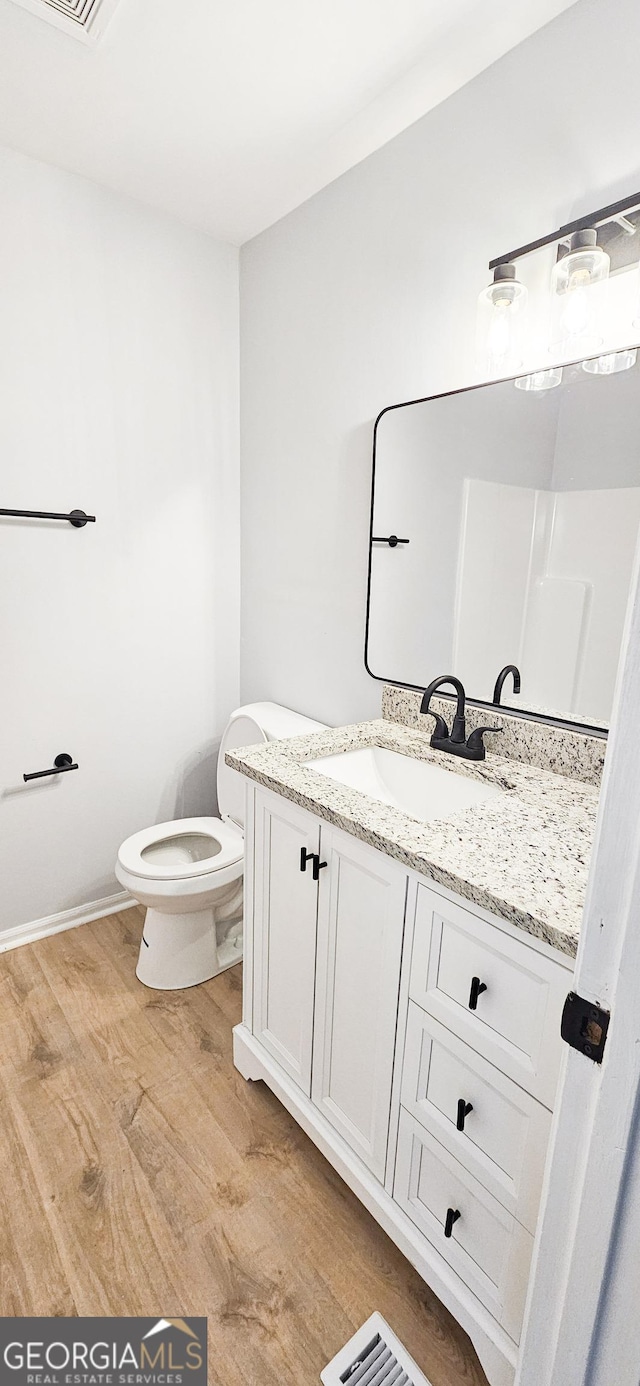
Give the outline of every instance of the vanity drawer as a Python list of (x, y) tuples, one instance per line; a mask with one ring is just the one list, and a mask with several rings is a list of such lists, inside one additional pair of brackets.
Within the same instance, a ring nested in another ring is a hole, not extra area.
[[(481, 1182), (526, 1228), (535, 1231), (551, 1121), (550, 1111), (414, 1003), (410, 1001), (402, 1076), (402, 1105)], [(459, 1105), (473, 1109), (464, 1113), (463, 1130), (458, 1129)]]
[(418, 889), (410, 984), (411, 998), (549, 1108), (553, 1107), (561, 1054), (560, 1019), (570, 980), (567, 967), (542, 954), (517, 938), (421, 885)]
[[(516, 1342), (519, 1338), (525, 1302), (533, 1243), (533, 1238), (475, 1178), (407, 1112), (401, 1109), (394, 1189), (394, 1199), (424, 1235)], [(449, 1209), (459, 1214), (447, 1239), (445, 1229)]]

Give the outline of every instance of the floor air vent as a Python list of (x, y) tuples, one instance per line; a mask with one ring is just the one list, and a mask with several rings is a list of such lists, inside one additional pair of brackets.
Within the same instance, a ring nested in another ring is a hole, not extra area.
[(430, 1386), (430, 1384), (379, 1313), (374, 1313), (343, 1349), (337, 1355), (321, 1374), (321, 1380), (325, 1386)]
[(94, 40), (102, 33), (119, 0), (13, 0), (13, 3), (68, 33), (86, 42)]

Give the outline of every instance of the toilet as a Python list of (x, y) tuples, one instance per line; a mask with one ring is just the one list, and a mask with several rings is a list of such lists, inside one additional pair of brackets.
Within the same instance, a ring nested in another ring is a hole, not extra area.
[(163, 990), (186, 989), (211, 978), (242, 959), (244, 820), (244, 784), (241, 777), (224, 763), (226, 750), (324, 730), (324, 725), (274, 703), (262, 702), (242, 706), (232, 714), (221, 739), (217, 767), (217, 793), (220, 816), (185, 818), (143, 829), (127, 839), (119, 849), (115, 871), (119, 883), (147, 910), (136, 971), (137, 978), (148, 987)]

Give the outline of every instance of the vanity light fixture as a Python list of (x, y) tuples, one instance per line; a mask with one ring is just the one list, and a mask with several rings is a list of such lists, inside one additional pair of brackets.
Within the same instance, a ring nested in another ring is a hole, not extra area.
[(515, 388), (525, 391), (540, 392), (555, 388), (561, 384), (563, 375), (563, 367), (553, 367), (548, 369), (535, 372), (515, 379)]
[(577, 231), (571, 235), (568, 252), (559, 247), (559, 256), (553, 268), (551, 281), (552, 299), (552, 319), (551, 350), (576, 358), (585, 353), (594, 351), (601, 345), (604, 337), (603, 319), (606, 306), (604, 291), (610, 268), (610, 257), (597, 241), (597, 231), (593, 228)]
[[(634, 363), (627, 351), (608, 350), (600, 354), (598, 350), (616, 334), (620, 338), (622, 326), (616, 331), (608, 318), (619, 316), (620, 294), (612, 289), (611, 304), (608, 297), (609, 274), (628, 270), (640, 262), (640, 192), (569, 222), (552, 232), (489, 261), (489, 268), (494, 274), (493, 282), (480, 294), (478, 321), (479, 364), (494, 376), (516, 373), (525, 356), (524, 312), (528, 294), (517, 270), (517, 262), (542, 248), (556, 246), (557, 256), (551, 278), (551, 319), (550, 350), (553, 355), (580, 360), (589, 358), (584, 370), (597, 374), (610, 374), (630, 368)], [(562, 383), (561, 369), (553, 367), (518, 377), (516, 387), (526, 391), (546, 391)], [(505, 285), (509, 282), (521, 290), (519, 301), (507, 303)], [(634, 326), (640, 324), (640, 296)]]
[(608, 353), (582, 361), (582, 367), (584, 371), (591, 374), (610, 375), (628, 370), (635, 366), (637, 358), (637, 348), (630, 348)]
[(495, 268), (492, 282), (480, 293), (478, 303), (478, 355), (481, 366), (486, 366), (492, 374), (507, 374), (518, 367), (523, 360), (524, 321), (528, 296), (527, 288), (517, 279), (515, 264), (505, 263)]

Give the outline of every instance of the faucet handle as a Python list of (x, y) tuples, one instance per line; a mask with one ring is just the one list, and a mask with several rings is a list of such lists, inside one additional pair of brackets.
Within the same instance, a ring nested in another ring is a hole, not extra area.
[(440, 714), (428, 709), (429, 714), (435, 719), (435, 725), (431, 739), (432, 746), (436, 740), (447, 740), (449, 737), (449, 731), (448, 726), (445, 720)]
[(481, 759), (485, 759), (486, 749), (484, 744), (483, 735), (488, 732), (497, 733), (501, 733), (504, 728), (493, 726), (482, 726), (473, 730), (469, 736), (466, 744), (468, 749), (476, 754), (474, 758)]

